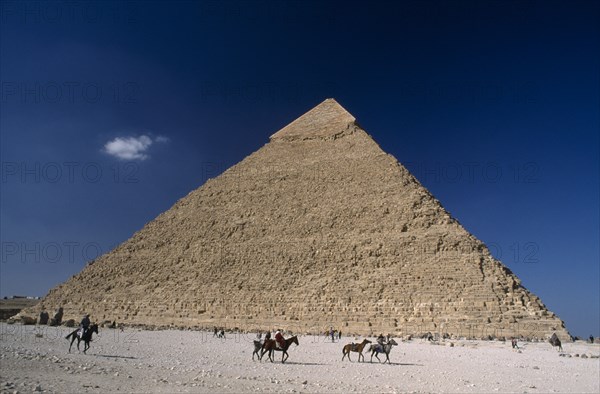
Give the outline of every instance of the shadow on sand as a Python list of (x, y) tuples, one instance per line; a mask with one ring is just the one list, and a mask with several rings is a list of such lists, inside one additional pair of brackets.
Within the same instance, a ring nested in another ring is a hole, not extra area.
[[(329, 365), (331, 364), (320, 363), (302, 362), (287, 361), (283, 364), (299, 365), (312, 366), (320, 366)], [(279, 363), (280, 364), (281, 364), (280, 360)], [(274, 362), (277, 363), (277, 362), (278, 361)]]
[[(386, 363), (386, 365), (399, 366), (424, 366), (423, 364), (405, 363), (392, 362), (390, 363)], [(379, 364), (375, 362), (374, 362), (373, 364)]]
[(110, 355), (99, 354), (96, 354), (97, 357), (113, 358), (128, 359), (137, 359), (137, 357), (129, 356)]

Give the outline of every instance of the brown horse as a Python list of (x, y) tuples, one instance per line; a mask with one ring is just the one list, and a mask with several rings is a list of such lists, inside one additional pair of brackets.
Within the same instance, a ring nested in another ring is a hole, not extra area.
[(279, 348), (277, 345), (276, 340), (265, 340), (262, 346), (262, 351), (260, 357), (261, 361), (263, 356), (266, 352), (270, 352), (268, 356), (270, 361), (273, 362), (273, 351), (282, 351), (282, 364), (286, 361), (289, 356), (287, 352), (288, 349), (291, 344), (294, 343), (298, 346), (299, 344), (297, 337), (298, 336), (294, 336), (284, 340), (284, 344), (282, 348)]
[(356, 344), (354, 343), (348, 344), (343, 347), (343, 353), (342, 362), (346, 356), (347, 354), (349, 361), (351, 361), (350, 357), (350, 353), (351, 351), (360, 353), (359, 354), (358, 359), (359, 363), (362, 356), (364, 363), (364, 356), (362, 352), (367, 343), (371, 343), (371, 341), (367, 339), (364, 339), (360, 344)]

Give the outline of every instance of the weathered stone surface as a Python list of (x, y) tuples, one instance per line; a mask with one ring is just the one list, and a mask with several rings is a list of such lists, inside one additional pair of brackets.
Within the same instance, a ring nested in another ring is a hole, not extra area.
[(50, 319), (49, 324), (51, 326), (58, 326), (62, 324), (62, 321), (64, 312), (63, 308), (59, 306), (57, 309), (57, 311), (54, 316), (54, 317)]
[(75, 319), (67, 319), (69, 320), (65, 320), (62, 324), (66, 327), (75, 327), (76, 324)]
[(327, 99), (322, 103), (271, 136), (271, 140), (284, 140), (288, 141), (301, 140), (309, 140), (313, 139), (322, 140), (335, 139), (341, 137), (348, 130), (352, 130), (355, 125), (355, 118), (342, 107), (333, 99)]
[[(83, 271), (54, 289), (42, 300), (45, 306), (64, 307), (66, 317), (77, 318), (86, 310), (97, 321), (117, 319), (117, 323), (168, 326), (241, 328), (247, 330), (278, 327), (298, 332), (322, 332), (332, 326), (350, 334), (422, 335), (427, 331), (474, 338), (523, 336), (545, 338), (555, 329), (563, 341), (569, 338), (562, 321), (547, 310), (538, 297), (529, 292), (509, 269), (493, 258), (485, 244), (466, 231), (416, 179), (393, 157), (385, 153), (335, 100), (329, 99), (273, 135), (268, 144), (182, 199), (111, 252), (90, 263)], [(35, 306), (27, 311), (38, 314)]]
[(38, 324), (43, 325), (49, 324), (48, 323), (49, 319), (49, 315), (48, 312), (44, 311), (41, 311), (39, 315)]
[(36, 324), (37, 320), (36, 318), (29, 316), (26, 314), (18, 313), (8, 319), (8, 322), (13, 323), (20, 323), (24, 325), (32, 325)]

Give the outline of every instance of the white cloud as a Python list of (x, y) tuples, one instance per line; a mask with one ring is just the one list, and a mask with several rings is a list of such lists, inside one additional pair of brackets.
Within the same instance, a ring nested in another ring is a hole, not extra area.
[(170, 139), (168, 137), (164, 136), (158, 136), (155, 138), (155, 142), (160, 143), (166, 143), (170, 142)]
[(118, 137), (108, 142), (104, 146), (104, 152), (119, 159), (126, 160), (144, 160), (150, 157), (147, 153), (147, 151), (153, 143), (152, 139), (144, 134), (138, 137)]

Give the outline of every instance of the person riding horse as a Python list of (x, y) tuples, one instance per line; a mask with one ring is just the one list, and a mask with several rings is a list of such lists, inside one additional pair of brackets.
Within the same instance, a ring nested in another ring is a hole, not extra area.
[(80, 324), (80, 337), (84, 337), (83, 336), (87, 331), (89, 328), (91, 323), (89, 317), (91, 315), (87, 314), (86, 314), (82, 320)]
[(283, 348), (285, 345), (285, 340), (280, 330), (277, 330), (276, 334), (275, 335), (275, 339), (279, 348)]

